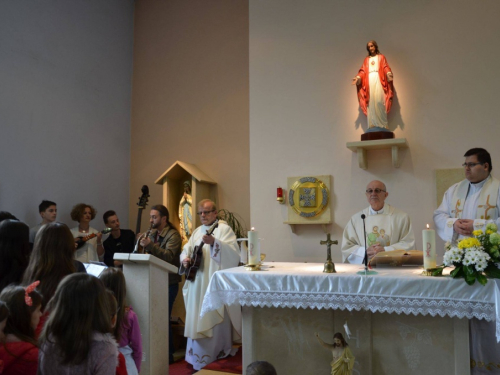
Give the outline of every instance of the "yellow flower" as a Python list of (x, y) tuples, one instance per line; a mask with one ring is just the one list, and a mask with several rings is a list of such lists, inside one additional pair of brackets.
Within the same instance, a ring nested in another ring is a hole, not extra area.
[(461, 240), (458, 244), (458, 248), (463, 249), (465, 249), (473, 247), (478, 247), (481, 245), (478, 239), (476, 238), (468, 238)]
[(493, 233), (495, 233), (491, 230), (487, 229), (486, 232), (487, 235), (489, 235)]
[(475, 230), (471, 233), (475, 236), (478, 236), (483, 234), (483, 231), (481, 230)]

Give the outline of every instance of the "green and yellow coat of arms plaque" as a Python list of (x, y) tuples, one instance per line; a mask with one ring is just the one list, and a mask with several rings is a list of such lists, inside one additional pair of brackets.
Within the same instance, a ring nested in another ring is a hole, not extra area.
[(330, 192), (330, 184), (331, 176), (327, 175), (319, 176), (288, 177), (287, 181), (288, 219), (287, 223), (292, 224), (327, 224), (331, 223)]

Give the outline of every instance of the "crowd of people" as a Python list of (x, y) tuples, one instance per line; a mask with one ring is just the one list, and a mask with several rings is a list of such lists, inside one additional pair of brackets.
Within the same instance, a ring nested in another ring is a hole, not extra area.
[[(187, 275), (182, 292), (186, 309), (185, 330), (187, 345), (185, 358), (195, 371), (220, 358), (235, 354), (233, 342), (241, 338), (241, 310), (235, 306), (226, 306), (200, 317), (201, 305), (211, 277), (216, 271), (237, 266), (240, 258), (236, 237), (232, 229), (217, 217), (217, 208), (213, 201), (206, 199), (198, 202), (197, 213), (202, 224), (193, 231), (183, 246), (182, 236), (171, 223), (168, 209), (162, 205), (152, 206), (150, 213), (150, 231), (141, 235), (122, 229), (116, 211), (107, 211), (103, 216), (103, 223), (111, 229), (106, 235), (91, 227), (90, 223), (96, 216), (96, 210), (90, 205), (81, 203), (72, 207), (71, 218), (79, 224), (72, 229), (57, 221), (57, 204), (45, 200), (38, 206), (42, 222), (31, 229), (9, 212), (0, 212), (0, 374), (57, 374), (69, 371), (73, 374), (136, 374), (140, 372), (143, 354), (138, 316), (126, 301), (126, 282), (119, 262), (113, 259), (115, 253), (131, 253), (137, 243), (144, 251), (179, 268), (178, 274), (169, 274), (168, 296), (170, 317), (182, 275)], [(455, 241), (492, 221), (498, 223), (500, 202), (500, 182), (491, 176), (492, 165), (489, 153), (485, 149), (474, 148), (465, 153), (465, 180), (454, 185), (446, 192), (442, 203), (433, 215), (438, 233), (444, 240)], [(385, 203), (389, 191), (381, 181), (372, 181), (367, 185), (366, 194), (370, 206), (352, 217), (345, 227), (342, 249), (344, 262), (361, 263), (364, 257), (372, 258), (381, 252), (397, 249), (413, 249), (415, 241), (411, 221), (407, 214)], [(352, 358), (341, 339), (342, 354), (336, 345), (326, 344), (317, 336), (322, 345), (332, 350), (335, 359), (347, 353), (337, 364), (348, 368), (347, 373), (352, 372)], [(108, 267), (98, 278), (86, 273), (84, 263), (104, 261)], [(173, 343), (170, 339), (169, 358), (173, 361)], [(360, 236), (364, 225), (367, 229), (367, 236)]]
[[(39, 207), (42, 222), (31, 229), (9, 212), (0, 212), (0, 374), (59, 374), (63, 373), (80, 374), (139, 374), (142, 360), (142, 342), (137, 316), (126, 301), (126, 281), (120, 265), (113, 262), (113, 253), (104, 252), (103, 236), (89, 224), (96, 214), (95, 208), (86, 204), (77, 204), (70, 215), (79, 225), (72, 229), (57, 220), (57, 204), (50, 201), (42, 201)], [(132, 231), (121, 231), (115, 211), (107, 211), (104, 216), (105, 225), (108, 221), (114, 230), (108, 237), (110, 252), (122, 252), (122, 245), (128, 253), (133, 250), (135, 236)], [(110, 266), (97, 277), (87, 274), (84, 264), (93, 261), (106, 261)], [(123, 233), (123, 244), (119, 241)]]
[[(113, 259), (115, 253), (132, 253), (137, 242), (145, 251), (179, 268), (179, 274), (169, 274), (169, 319), (183, 273), (192, 267), (192, 259), (200, 250), (203, 256), (196, 278), (185, 283), (183, 291), (186, 310), (185, 335), (188, 339), (186, 359), (196, 371), (219, 358), (234, 354), (233, 341), (241, 338), (241, 311), (236, 308), (223, 308), (199, 319), (201, 303), (211, 276), (217, 270), (237, 266), (240, 258), (235, 234), (227, 224), (217, 219), (217, 209), (214, 202), (205, 199), (198, 203), (198, 213), (202, 225), (193, 232), (183, 249), (181, 236), (169, 220), (169, 210), (163, 205), (152, 206), (150, 213), (150, 232), (137, 235), (130, 230), (122, 229), (116, 212), (108, 211), (103, 214), (103, 224), (110, 229), (106, 235), (91, 227), (90, 223), (96, 216), (96, 210), (90, 205), (81, 203), (72, 207), (71, 218), (79, 224), (71, 229), (66, 225), (57, 221), (57, 206), (55, 202), (43, 200), (39, 207), (42, 222), (31, 228), (8, 212), (0, 212), (0, 374), (57, 374), (69, 371), (73, 374), (139, 374), (143, 355), (138, 316), (126, 301), (126, 283), (121, 263)], [(97, 277), (87, 274), (85, 264), (103, 261), (108, 267)], [(169, 360), (173, 361), (173, 341), (170, 327)], [(208, 228), (213, 228), (212, 234), (207, 234)]]

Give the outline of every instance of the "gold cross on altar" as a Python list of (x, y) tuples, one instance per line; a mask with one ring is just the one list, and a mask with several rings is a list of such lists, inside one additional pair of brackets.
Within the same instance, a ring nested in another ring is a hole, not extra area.
[(326, 245), (327, 247), (327, 259), (324, 265), (324, 269), (323, 272), (326, 273), (336, 273), (335, 267), (333, 261), (332, 263), (331, 254), (331, 245), (333, 244), (337, 245), (339, 241), (335, 240), (331, 240), (330, 238), (330, 234), (328, 232), (327, 236), (327, 240), (325, 241), (320, 241), (320, 245)]

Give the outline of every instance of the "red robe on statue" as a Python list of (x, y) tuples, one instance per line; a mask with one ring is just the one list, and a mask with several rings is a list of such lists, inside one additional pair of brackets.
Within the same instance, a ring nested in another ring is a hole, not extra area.
[[(364, 114), (367, 115), (367, 109), (370, 99), (369, 76), (369, 56), (365, 58), (365, 59), (357, 75), (361, 78), (361, 83), (357, 87), (358, 98), (360, 106)], [(392, 106), (393, 94), (393, 83), (387, 81), (387, 73), (392, 71), (384, 55), (378, 53), (379, 61), (379, 71), (378, 69), (379, 76), (385, 95), (385, 105), (386, 111), (388, 114)]]

